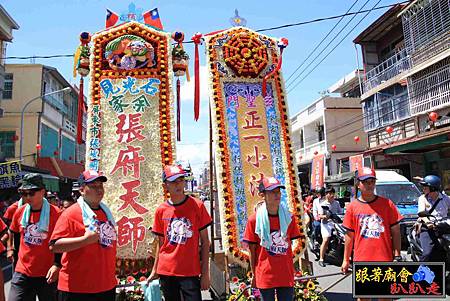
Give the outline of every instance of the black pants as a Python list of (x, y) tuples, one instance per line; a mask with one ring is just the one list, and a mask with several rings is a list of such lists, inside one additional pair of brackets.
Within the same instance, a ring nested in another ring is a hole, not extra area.
[(16, 272), (14, 272), (11, 282), (10, 293), (9, 291), (8, 301), (36, 301), (36, 295), (39, 299), (39, 301), (56, 301), (56, 283), (48, 284), (45, 277), (30, 277), (26, 275)]
[(181, 301), (181, 294), (184, 301), (202, 301), (201, 296), (200, 281), (199, 277), (185, 277), (169, 276), (165, 276), (161, 275), (160, 278), (161, 289), (162, 289), (165, 301)]
[(61, 291), (58, 291), (58, 301), (115, 301), (116, 294), (115, 293), (115, 288), (108, 291), (96, 293), (73, 293)]
[(420, 239), (420, 243), (423, 250), (423, 252), (419, 259), (420, 259), (420, 261), (428, 262), (437, 261), (442, 261), (443, 255), (442, 249), (436, 236), (435, 235), (434, 231), (433, 231), (426, 230), (421, 232), (419, 237)]

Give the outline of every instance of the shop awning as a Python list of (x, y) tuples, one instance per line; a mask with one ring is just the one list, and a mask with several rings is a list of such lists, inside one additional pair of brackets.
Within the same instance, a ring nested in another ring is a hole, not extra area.
[(39, 157), (37, 161), (37, 166), (40, 168), (45, 169), (50, 171), (51, 175), (59, 177), (64, 177), (75, 180), (79, 177), (83, 170), (83, 165), (81, 164), (72, 163), (51, 157)]
[(406, 153), (411, 153), (429, 151), (435, 148), (436, 145), (448, 142), (448, 134), (440, 135), (428, 138), (412, 141), (411, 142), (387, 148), (384, 151), (385, 154)]

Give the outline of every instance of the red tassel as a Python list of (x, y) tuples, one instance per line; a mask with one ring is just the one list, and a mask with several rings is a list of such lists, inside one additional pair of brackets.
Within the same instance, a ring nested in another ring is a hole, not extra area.
[(180, 95), (180, 89), (181, 83), (180, 85), (180, 80), (178, 77), (177, 82), (177, 91), (176, 89), (177, 95), (177, 141), (181, 141), (181, 128), (180, 115), (181, 109), (180, 104), (181, 106)]
[(83, 143), (82, 130), (83, 112), (85, 108), (84, 107), (84, 82), (83, 77), (80, 77), (79, 93), (78, 97), (78, 101), (77, 122), (77, 141), (78, 145)]
[(278, 47), (280, 48), (280, 53), (278, 62), (276, 68), (271, 72), (265, 76), (264, 76), (262, 84), (262, 94), (264, 98), (266, 96), (267, 88), (267, 80), (271, 77), (278, 71), (281, 69), (282, 61), (282, 55), (284, 48), (286, 48), (288, 44), (288, 40), (285, 38), (281, 38), (278, 43)]
[(201, 43), (202, 35), (201, 33), (196, 33), (192, 38), (193, 43), (194, 41), (195, 47), (195, 51), (194, 72), (195, 79), (194, 100), (194, 121), (198, 121), (199, 117), (200, 101), (200, 89), (199, 68), (199, 54), (198, 45)]

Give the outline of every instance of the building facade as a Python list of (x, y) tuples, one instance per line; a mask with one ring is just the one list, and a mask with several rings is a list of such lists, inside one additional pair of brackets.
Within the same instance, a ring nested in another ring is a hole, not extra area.
[[(0, 7), (0, 101), (4, 93), (7, 98), (10, 92), (11, 86), (10, 87), (11, 78), (6, 78), (7, 83), (5, 86), (5, 61), (7, 45), (8, 42), (12, 42), (13, 38), (13, 30), (18, 30), (19, 26), (13, 18), (7, 12), (1, 4)], [(6, 85), (6, 92), (4, 92), (4, 88)]]
[(361, 33), (353, 42), (361, 46), (365, 76), (362, 86), (363, 93), (361, 97), (364, 117), (364, 128), (367, 134), (368, 149), (364, 155), (371, 156), (376, 168), (394, 168), (399, 170), (407, 177), (422, 176), (429, 173), (438, 174), (444, 178), (445, 185), (449, 186), (450, 170), (450, 143), (448, 139), (450, 119), (450, 6), (447, 0), (418, 0), (406, 5), (398, 5), (392, 8)]
[(342, 94), (338, 97), (335, 97), (326, 95), (315, 101), (306, 108), (291, 117), (293, 147), (298, 168), (300, 181), (302, 186), (310, 184), (312, 164), (314, 158), (319, 155), (325, 155), (324, 176), (338, 173), (348, 171), (348, 162), (350, 156), (358, 154), (365, 150), (366, 140), (363, 129), (363, 124), (361, 118), (361, 108), (359, 96), (359, 88), (357, 76), (357, 72), (353, 72), (341, 80), (330, 88), (330, 92)]
[[(4, 117), (0, 119), (0, 134), (3, 138), (1, 146), (1, 150), (7, 159), (22, 159), (22, 165), (49, 170), (52, 174), (63, 178), (76, 179), (81, 171), (85, 158), (85, 145), (78, 145), (76, 141), (78, 101), (78, 89), (71, 86), (55, 68), (48, 66), (36, 64), (6, 64), (6, 75), (12, 79), (12, 88), (8, 98), (3, 99), (1, 107), (4, 111)], [(70, 87), (69, 91), (47, 95), (65, 88)], [(20, 131), (22, 123), (21, 114), (24, 109), (22, 140)], [(20, 152), (22, 142), (22, 155)], [(84, 124), (84, 136), (86, 128)]]

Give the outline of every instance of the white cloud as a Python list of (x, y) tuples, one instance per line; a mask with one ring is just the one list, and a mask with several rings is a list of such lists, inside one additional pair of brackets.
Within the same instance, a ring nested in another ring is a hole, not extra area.
[(201, 143), (177, 143), (177, 161), (181, 161), (182, 165), (185, 167), (190, 163), (191, 166), (195, 175), (198, 176), (201, 172), (204, 166), (204, 162), (209, 161), (209, 142)]
[[(185, 79), (182, 83), (180, 89), (181, 101), (193, 101), (194, 97), (195, 81), (194, 68), (190, 68), (190, 73), (191, 77), (188, 83)], [(206, 65), (200, 65), (199, 71), (200, 77), (200, 99), (203, 106), (207, 101), (209, 96), (208, 91), (208, 73)]]

